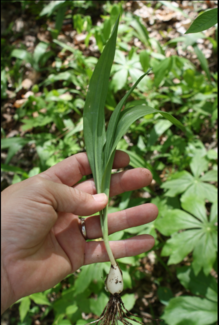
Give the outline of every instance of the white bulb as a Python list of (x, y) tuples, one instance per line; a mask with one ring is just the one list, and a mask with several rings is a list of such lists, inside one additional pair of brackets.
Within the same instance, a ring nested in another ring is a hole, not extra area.
[(122, 292), (123, 290), (123, 281), (122, 272), (118, 266), (117, 264), (115, 265), (111, 265), (110, 271), (107, 277), (105, 284), (106, 284), (106, 289), (112, 294), (118, 293), (116, 294), (118, 294)]

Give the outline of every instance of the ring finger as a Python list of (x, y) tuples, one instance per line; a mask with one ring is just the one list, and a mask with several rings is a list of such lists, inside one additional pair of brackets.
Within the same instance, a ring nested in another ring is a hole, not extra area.
[[(133, 227), (139, 226), (150, 222), (156, 219), (158, 213), (158, 209), (154, 204), (148, 203), (142, 205), (131, 208), (125, 210), (112, 213), (108, 215), (108, 224), (109, 234), (122, 230)], [(102, 233), (100, 223), (100, 219), (99, 215), (95, 216), (86, 218), (84, 222), (85, 226), (87, 239), (93, 239), (101, 237)]]

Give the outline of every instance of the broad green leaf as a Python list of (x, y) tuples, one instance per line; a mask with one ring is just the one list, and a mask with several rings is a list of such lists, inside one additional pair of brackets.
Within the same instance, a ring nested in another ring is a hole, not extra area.
[(117, 71), (114, 75), (112, 79), (112, 85), (114, 89), (115, 92), (121, 89), (125, 86), (127, 79), (128, 74), (128, 70), (126, 69), (122, 69), (118, 71)]
[(30, 304), (31, 302), (29, 297), (24, 297), (24, 299), (23, 297), (19, 306), (19, 309), (20, 319), (22, 323), (29, 310)]
[(29, 296), (36, 304), (43, 305), (49, 305), (51, 304), (45, 294), (41, 292), (37, 293), (35, 293)]
[(195, 195), (197, 197), (203, 200), (207, 199), (208, 200), (211, 202), (215, 202), (217, 198), (217, 188), (214, 186), (213, 185), (202, 182), (199, 180), (194, 180), (193, 184), (185, 191), (181, 197), (181, 202), (183, 202), (188, 198), (191, 196)]
[(165, 320), (168, 325), (211, 325), (217, 321), (217, 304), (211, 301), (197, 297), (182, 296), (171, 299), (168, 305), (165, 309), (164, 314), (161, 318)]
[(186, 171), (184, 171), (176, 173), (173, 180), (167, 181), (166, 182), (162, 184), (161, 188), (168, 189), (168, 190), (166, 193), (167, 196), (171, 196), (172, 197), (185, 191), (188, 187), (192, 185), (194, 181), (194, 179), (191, 174)]
[(170, 257), (168, 261), (168, 265), (171, 264), (176, 264), (182, 261), (194, 248), (198, 239), (202, 236), (202, 232), (199, 230), (186, 230), (186, 231), (176, 234), (168, 240), (167, 241), (164, 246), (162, 250), (162, 256), (169, 256), (170, 254)]
[(177, 276), (181, 283), (186, 289), (191, 291), (193, 294), (208, 298), (210, 300), (217, 302), (217, 283), (214, 277), (210, 275), (206, 276), (202, 271), (196, 276), (192, 268), (188, 266), (184, 266), (177, 269)]
[(196, 177), (200, 176), (200, 174), (208, 169), (208, 162), (204, 157), (200, 157), (200, 155), (195, 155), (192, 160), (190, 164), (191, 169), (194, 176)]
[(158, 220), (156, 224), (157, 229), (163, 234), (168, 235), (182, 229), (188, 229), (181, 233), (174, 234), (166, 243), (163, 248), (162, 253), (164, 256), (171, 255), (168, 264), (180, 262), (187, 254), (193, 250), (193, 261), (192, 265), (196, 275), (202, 268), (206, 275), (209, 274), (216, 259), (217, 241), (217, 229), (214, 223), (208, 221), (206, 214), (204, 203), (203, 201), (199, 199), (193, 194), (193, 196), (189, 196), (182, 204), (183, 208), (192, 213), (195, 217), (192, 216), (180, 210), (172, 210), (161, 219)]
[(31, 64), (32, 66), (33, 61), (31, 53), (28, 52), (28, 51), (21, 49), (14, 49), (11, 53), (11, 57), (15, 57), (19, 59), (23, 60)]
[(208, 159), (217, 160), (218, 158), (218, 154), (216, 150), (212, 149), (208, 151), (207, 154)]
[[(140, 67), (136, 68), (135, 67), (129, 69), (129, 73), (133, 81), (135, 81), (142, 76), (142, 70), (140, 70), (138, 69), (142, 67)], [(132, 65), (134, 66), (134, 64)]]
[(203, 31), (213, 26), (217, 23), (218, 19), (217, 18), (217, 13), (218, 9), (216, 8), (212, 9), (210, 9), (205, 11), (198, 16), (192, 23), (188, 30), (187, 30), (185, 34), (191, 33), (195, 33)]
[(75, 294), (79, 294), (83, 292), (89, 285), (92, 280), (93, 280), (94, 274), (96, 267), (95, 263), (90, 265), (86, 265), (82, 267), (82, 271), (79, 273), (78, 277), (75, 282)]
[(102, 54), (96, 66), (91, 78), (88, 91), (84, 108), (84, 116), (83, 120), (84, 124), (84, 135), (87, 153), (92, 172), (94, 177), (95, 183), (97, 187), (97, 191), (100, 192), (101, 188), (101, 182), (102, 174), (101, 176), (102, 166), (102, 156), (103, 148), (105, 141), (105, 128), (104, 107), (107, 94), (108, 90), (109, 79), (111, 67), (114, 59), (115, 51), (116, 40), (119, 18), (118, 18), (113, 30), (112, 34), (104, 49)]
[(134, 306), (136, 299), (135, 300), (135, 295), (133, 294), (126, 294), (121, 297), (123, 302), (126, 307), (127, 310), (131, 310)]
[(215, 182), (217, 181), (218, 173), (216, 170), (211, 170), (209, 171), (200, 178), (202, 181), (207, 182)]
[(102, 292), (101, 292), (99, 296), (96, 298), (90, 299), (90, 308), (93, 313), (98, 316), (100, 316), (104, 309), (108, 301), (108, 298), (106, 294)]
[(40, 44), (39, 42), (35, 48), (33, 56), (35, 62), (33, 63), (39, 64), (41, 58), (45, 53), (48, 47), (48, 43), (42, 42), (40, 42)]
[(194, 228), (199, 228), (201, 227), (201, 223), (195, 218), (181, 210), (175, 209), (171, 211), (170, 211), (161, 219), (159, 221), (156, 225), (159, 231), (166, 236), (168, 236), (175, 232), (176, 232), (181, 229)]
[(214, 243), (214, 239), (213, 237), (215, 232), (215, 236), (217, 236), (217, 232), (215, 226), (208, 225), (203, 233), (202, 237), (199, 240), (196, 244), (196, 245), (193, 252), (193, 261), (192, 265), (195, 273), (197, 275), (200, 271), (202, 268), (206, 276), (210, 273), (212, 269), (217, 256), (217, 247), (215, 247)]
[(182, 202), (182, 208), (190, 213), (203, 222), (206, 222), (207, 220), (205, 204), (204, 200), (198, 197), (193, 194), (193, 195), (186, 197)]

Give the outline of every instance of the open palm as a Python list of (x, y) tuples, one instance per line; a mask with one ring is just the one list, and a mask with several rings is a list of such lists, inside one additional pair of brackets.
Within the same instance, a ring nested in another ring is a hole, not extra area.
[[(86, 153), (81, 153), (68, 158), (44, 172), (17, 184), (12, 185), (2, 192), (2, 265), (8, 285), (13, 294), (14, 301), (25, 295), (45, 290), (55, 285), (66, 276), (85, 264), (107, 261), (108, 258), (103, 241), (86, 241), (81, 232), (80, 220), (77, 216), (89, 216), (105, 207), (108, 201), (104, 194), (96, 195), (95, 185), (92, 179), (78, 183), (84, 174), (88, 176), (91, 172)], [(149, 222), (155, 219), (157, 215), (157, 208), (152, 204), (146, 204), (115, 213), (109, 215), (108, 221), (110, 233)], [(149, 170), (138, 168), (133, 170), (117, 173), (112, 176), (110, 196), (112, 196), (149, 185), (152, 178)], [(149, 235), (143, 235), (117, 242), (111, 242), (111, 247), (116, 258), (139, 254), (148, 250), (154, 245), (154, 239)], [(88, 240), (101, 237), (99, 216), (87, 217), (85, 222)], [(126, 166), (129, 162), (128, 154), (118, 151), (115, 157), (114, 168), (120, 168)], [(100, 200), (96, 200), (98, 196)]]

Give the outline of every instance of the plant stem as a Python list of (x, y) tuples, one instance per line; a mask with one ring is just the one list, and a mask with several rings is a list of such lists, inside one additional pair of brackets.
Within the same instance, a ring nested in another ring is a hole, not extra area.
[(114, 257), (109, 243), (108, 234), (108, 224), (107, 220), (108, 204), (105, 209), (103, 209), (100, 213), (101, 228), (102, 230), (103, 238), (105, 245), (107, 253), (109, 257), (110, 261), (113, 266), (117, 265), (117, 264)]

